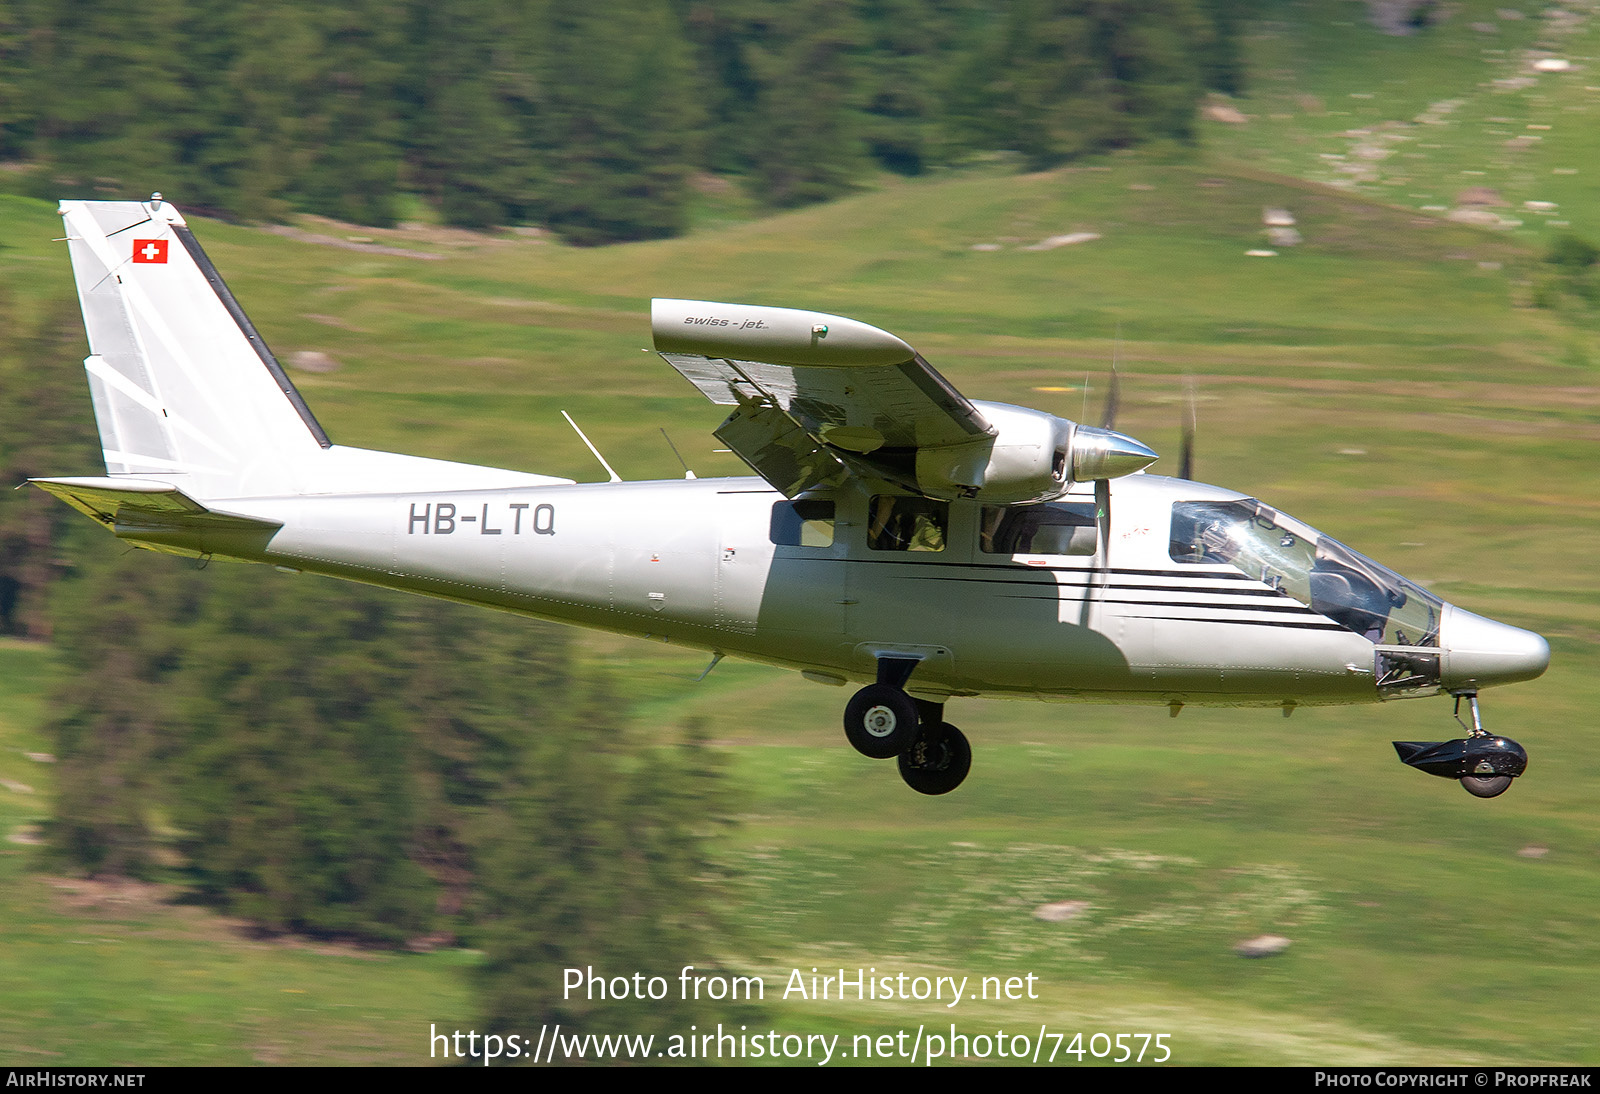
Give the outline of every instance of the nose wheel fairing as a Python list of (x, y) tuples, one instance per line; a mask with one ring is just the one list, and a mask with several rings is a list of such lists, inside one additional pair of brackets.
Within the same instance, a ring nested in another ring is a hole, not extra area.
[(1518, 777), (1525, 771), (1528, 759), (1526, 752), (1520, 744), (1507, 737), (1487, 736), (1436, 742), (1392, 742), (1402, 762), (1433, 775), (1454, 779), (1497, 776)]
[[(1463, 693), (1456, 696), (1456, 721), (1469, 731), (1468, 737), (1438, 742), (1391, 742), (1403, 763), (1435, 776), (1459, 780), (1467, 791), (1475, 796), (1486, 798), (1500, 795), (1526, 770), (1528, 759), (1525, 749), (1516, 741), (1489, 733), (1483, 727), (1476, 693)], [(1460, 705), (1463, 698), (1468, 702), (1471, 719), (1470, 727), (1460, 719)]]

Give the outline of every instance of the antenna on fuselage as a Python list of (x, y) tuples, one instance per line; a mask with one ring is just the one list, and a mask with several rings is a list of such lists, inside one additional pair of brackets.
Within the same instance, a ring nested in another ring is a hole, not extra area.
[(688, 466), (665, 430), (664, 427), (658, 427), (675, 456), (683, 467), (686, 480), (693, 480), (697, 477)]
[(563, 410), (562, 415), (608, 473), (610, 482), (619, 482), (623, 481), (569, 414)]

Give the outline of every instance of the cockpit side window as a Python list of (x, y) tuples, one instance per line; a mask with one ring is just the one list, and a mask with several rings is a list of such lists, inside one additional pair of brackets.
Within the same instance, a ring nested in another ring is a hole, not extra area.
[(1174, 561), (1211, 564), (1225, 563), (1309, 605), (1310, 598), (1310, 575), (1314, 562), (1316, 535), (1308, 529), (1288, 527), (1276, 519), (1277, 513), (1255, 501), (1230, 502), (1181, 502), (1174, 505), (1169, 552)]
[(946, 502), (920, 497), (880, 495), (871, 498), (868, 527), (868, 547), (881, 551), (940, 552), (945, 549), (949, 523), (949, 506)]
[(1381, 645), (1437, 646), (1442, 601), (1397, 574), (1308, 527), (1252, 499), (1225, 502), (1178, 502), (1173, 505), (1169, 555), (1176, 563), (1225, 564), (1293, 598), (1340, 625)]

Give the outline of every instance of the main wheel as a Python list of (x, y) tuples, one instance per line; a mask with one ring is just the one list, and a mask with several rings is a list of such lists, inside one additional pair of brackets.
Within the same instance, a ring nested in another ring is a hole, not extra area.
[(925, 795), (941, 795), (956, 789), (969, 773), (972, 756), (970, 745), (962, 732), (950, 723), (940, 723), (937, 727), (920, 734), (910, 748), (899, 755), (899, 768), (902, 779), (914, 790)]
[(1509, 787), (1512, 781), (1512, 776), (1465, 776), (1460, 779), (1461, 785), (1470, 793), (1479, 798), (1493, 798), (1505, 792)]
[(854, 748), (869, 758), (882, 759), (901, 754), (914, 742), (918, 730), (919, 718), (915, 703), (902, 689), (885, 684), (871, 684), (858, 691), (848, 704), (844, 716), (844, 727), (847, 737)]

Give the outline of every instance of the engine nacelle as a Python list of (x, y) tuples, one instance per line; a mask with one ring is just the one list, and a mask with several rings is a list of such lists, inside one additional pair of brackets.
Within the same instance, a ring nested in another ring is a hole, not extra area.
[(973, 401), (995, 432), (962, 445), (919, 449), (915, 471), (919, 488), (933, 497), (972, 497), (995, 504), (1025, 504), (1051, 500), (1066, 492), (1073, 483), (1117, 477), (1138, 471), (1159, 457), (1134, 439), (1109, 430), (1090, 427), (1041, 411), (1009, 404)]

